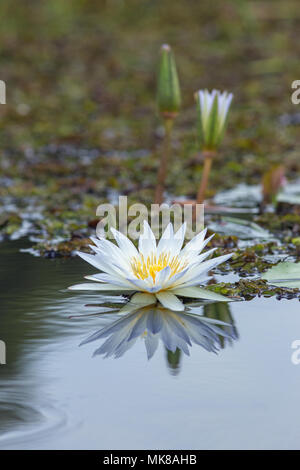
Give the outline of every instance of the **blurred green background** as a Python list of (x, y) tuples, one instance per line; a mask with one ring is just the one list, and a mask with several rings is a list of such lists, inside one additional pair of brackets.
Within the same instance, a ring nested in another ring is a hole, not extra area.
[(0, 196), (9, 195), (13, 197), (38, 196), (44, 203), (68, 206), (68, 199), (77, 197), (78, 209), (88, 208), (93, 215), (100, 199), (108, 199), (110, 190), (144, 200), (151, 201), (162, 137), (161, 126), (155, 104), (157, 63), (161, 44), (169, 43), (174, 50), (182, 89), (183, 108), (176, 121), (173, 139), (172, 160), (168, 177), (168, 191), (174, 195), (194, 196), (201, 176), (202, 166), (195, 157), (196, 152), (194, 92), (201, 87), (225, 89), (234, 93), (228, 129), (222, 148), (222, 166), (215, 164), (211, 177), (210, 194), (241, 181), (256, 183), (272, 163), (284, 162), (292, 178), (299, 172), (299, 124), (295, 125), (295, 115), (300, 109), (291, 103), (291, 83), (299, 77), (300, 43), (299, 39), (300, 17), (299, 3), (294, 0), (253, 1), (237, 0), (233, 1), (111, 0), (93, 2), (85, 0), (70, 0), (34, 1), (22, 2), (2, 1), (0, 7), (2, 26), (0, 34), (0, 78), (7, 83), (7, 104), (0, 106), (1, 159), (0, 176), (9, 179), (9, 184), (0, 186)]

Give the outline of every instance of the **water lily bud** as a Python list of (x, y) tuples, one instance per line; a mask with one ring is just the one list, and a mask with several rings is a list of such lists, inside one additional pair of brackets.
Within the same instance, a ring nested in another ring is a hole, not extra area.
[(211, 150), (215, 151), (221, 143), (224, 133), (226, 127), (228, 111), (233, 97), (233, 94), (216, 90), (210, 92), (207, 90), (200, 90), (195, 95), (197, 107), (198, 121), (198, 132), (201, 146), (203, 150)]
[(180, 88), (174, 55), (169, 45), (163, 45), (161, 48), (161, 54), (158, 75), (158, 88), (157, 97), (159, 112), (166, 118), (174, 118), (178, 113), (180, 108), (181, 100)]

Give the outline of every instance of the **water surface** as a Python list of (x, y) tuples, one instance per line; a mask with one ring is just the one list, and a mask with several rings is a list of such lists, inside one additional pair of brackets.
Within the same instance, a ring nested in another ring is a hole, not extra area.
[[(160, 339), (158, 348), (151, 359), (147, 359), (145, 338), (137, 338), (133, 345), (118, 358), (103, 359), (103, 354), (92, 357), (95, 350), (103, 345), (106, 337), (79, 347), (81, 341), (119, 318), (116, 312), (103, 316), (76, 316), (99, 312), (101, 307), (85, 307), (86, 304), (98, 304), (104, 301), (98, 295), (82, 294), (65, 291), (66, 287), (81, 280), (83, 275), (88, 274), (89, 268), (81, 259), (45, 260), (18, 251), (27, 245), (24, 239), (0, 244), (1, 258), (0, 276), (1, 282), (0, 336), (7, 344), (7, 365), (0, 365), (0, 449), (134, 449), (138, 448), (165, 449), (192, 449), (273, 448), (300, 449), (300, 409), (299, 405), (300, 367), (291, 362), (291, 343), (300, 337), (300, 303), (296, 300), (256, 299), (250, 302), (231, 303), (229, 311), (219, 310), (218, 305), (198, 308), (199, 314), (228, 322), (227, 337), (220, 335), (218, 342), (205, 330), (216, 353), (194, 343), (190, 348), (190, 356), (177, 352), (168, 352)], [(122, 297), (117, 300), (122, 307)]]

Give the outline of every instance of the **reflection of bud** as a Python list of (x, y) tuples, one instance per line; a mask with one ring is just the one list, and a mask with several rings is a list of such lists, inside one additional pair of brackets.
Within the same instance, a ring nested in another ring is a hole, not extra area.
[(226, 126), (228, 112), (233, 96), (232, 94), (225, 91), (222, 93), (216, 89), (211, 92), (207, 90), (200, 90), (195, 96), (197, 105), (199, 128), (199, 138), (203, 150), (216, 150), (222, 140)]
[(180, 88), (174, 56), (169, 45), (163, 45), (161, 48), (161, 55), (158, 74), (158, 107), (164, 118), (174, 118), (178, 114), (181, 101)]
[(176, 352), (169, 351), (171, 350), (166, 349), (167, 355), (167, 361), (172, 375), (176, 375), (179, 373), (180, 361), (181, 355), (181, 351), (178, 347), (175, 351)]
[(219, 335), (220, 343), (222, 349), (224, 349), (226, 345), (226, 340), (229, 344), (233, 340), (238, 338), (238, 334), (235, 326), (233, 318), (230, 311), (229, 305), (224, 303), (219, 302), (215, 303), (208, 304), (204, 306), (204, 316), (211, 319), (223, 321), (227, 325), (218, 325), (224, 332), (229, 334), (229, 337)]

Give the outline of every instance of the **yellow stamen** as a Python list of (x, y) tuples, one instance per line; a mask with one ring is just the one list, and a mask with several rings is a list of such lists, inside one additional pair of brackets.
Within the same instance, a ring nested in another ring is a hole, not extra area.
[(162, 253), (158, 256), (152, 253), (146, 258), (141, 254), (137, 257), (132, 258), (132, 262), (131, 262), (133, 273), (140, 279), (145, 279), (151, 276), (154, 282), (157, 273), (164, 269), (165, 267), (169, 266), (171, 270), (171, 276), (182, 271), (186, 267), (187, 263), (177, 257), (179, 256), (171, 256), (169, 251), (168, 253)]

